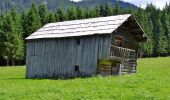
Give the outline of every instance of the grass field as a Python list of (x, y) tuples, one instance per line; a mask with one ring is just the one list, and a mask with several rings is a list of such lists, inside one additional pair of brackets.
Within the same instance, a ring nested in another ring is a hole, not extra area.
[(116, 76), (100, 77), (99, 76), (90, 78), (84, 78), (82, 79), (80, 78), (68, 80), (39, 80), (25, 79), (25, 67), (16, 67), (0, 68), (0, 100), (35, 100), (39, 99), (44, 100), (57, 100), (55, 99), (64, 100), (68, 100), (72, 99), (76, 100), (87, 99), (102, 99), (106, 100), (110, 99), (123, 100), (170, 100), (170, 57), (165, 57), (163, 58), (153, 58), (139, 59), (138, 62), (138, 69), (137, 74), (133, 75)]

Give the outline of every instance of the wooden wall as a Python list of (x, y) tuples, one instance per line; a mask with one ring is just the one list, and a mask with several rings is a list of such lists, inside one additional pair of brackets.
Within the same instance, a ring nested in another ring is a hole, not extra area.
[(117, 30), (117, 31), (112, 34), (111, 43), (113, 46), (114, 44), (114, 40), (116, 35), (119, 35), (122, 39), (122, 47), (125, 48), (131, 49), (136, 51), (136, 55), (135, 59), (137, 60), (138, 56), (137, 53), (138, 55), (138, 44), (139, 44), (136, 39), (132, 34), (129, 34), (131, 33), (127, 31), (120, 28)]
[(99, 48), (98, 55), (98, 59), (109, 59), (110, 55), (110, 51), (111, 39), (111, 35), (107, 34), (109, 35), (101, 35), (99, 39)]
[[(95, 36), (90, 36), (66, 38), (52, 39), (47, 39), (31, 40), (27, 41), (27, 47), (26, 68), (26, 77), (29, 78), (69, 78), (77, 76), (85, 77), (86, 76), (91, 76), (96, 74), (97, 64), (97, 60), (100, 58), (108, 58), (109, 56), (110, 36), (111, 35), (100, 35), (100, 37), (97, 35), (93, 35)], [(79, 72), (75, 71), (75, 66), (79, 66)], [(80, 44), (77, 43), (78, 39), (80, 39)]]
[(112, 39), (113, 37), (112, 41), (113, 39), (112, 44), (114, 44), (114, 39), (115, 35), (118, 35), (122, 37), (122, 47), (125, 48), (136, 50), (137, 50), (138, 46), (138, 44), (136, 40), (133, 35), (129, 34), (131, 33), (126, 33), (126, 31), (125, 31), (121, 30), (123, 31), (118, 31), (113, 33), (113, 35)]

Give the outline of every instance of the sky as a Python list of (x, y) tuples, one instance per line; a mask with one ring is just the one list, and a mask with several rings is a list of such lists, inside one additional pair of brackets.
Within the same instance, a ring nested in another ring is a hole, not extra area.
[(166, 2), (169, 3), (170, 3), (170, 0), (122, 0), (124, 1), (132, 3), (140, 7), (145, 8), (146, 8), (147, 3), (151, 3), (157, 7), (158, 8), (163, 9), (164, 5), (165, 7)]
[[(138, 6), (144, 8), (146, 7), (147, 3), (151, 3), (156, 6), (156, 7), (161, 9), (165, 6), (166, 2), (170, 3), (170, 0), (121, 0), (124, 1), (129, 2)], [(70, 0), (73, 1), (78, 2), (82, 0)]]
[(71, 0), (69, 1), (73, 1), (78, 2), (82, 0)]

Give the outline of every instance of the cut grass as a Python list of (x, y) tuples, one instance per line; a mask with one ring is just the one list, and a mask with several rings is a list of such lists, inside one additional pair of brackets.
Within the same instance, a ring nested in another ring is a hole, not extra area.
[(32, 99), (51, 100), (57, 99), (61, 100), (74, 99), (80, 100), (78, 99), (104, 99), (133, 100), (150, 100), (154, 99), (159, 100), (170, 100), (170, 57), (164, 57), (162, 58), (153, 58), (139, 59), (138, 62), (138, 67), (137, 74), (132, 75), (116, 76), (100, 77), (100, 76), (89, 78), (80, 78), (68, 80), (49, 80), (47, 79), (43, 80), (39, 80), (25, 79), (25, 67), (1, 67), (0, 70), (0, 100), (28, 100)]

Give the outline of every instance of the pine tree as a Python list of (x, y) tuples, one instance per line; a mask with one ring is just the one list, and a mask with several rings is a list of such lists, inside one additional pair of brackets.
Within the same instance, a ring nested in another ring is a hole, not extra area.
[(158, 43), (159, 45), (159, 26), (160, 24), (158, 19), (160, 19), (159, 16), (160, 18), (159, 13), (159, 12), (160, 11), (156, 10), (155, 5), (154, 7), (152, 4), (148, 5), (147, 9), (145, 10), (151, 14), (149, 14), (150, 16), (153, 27), (152, 34), (153, 32), (153, 54), (154, 56), (158, 56), (160, 54), (159, 51), (161, 50), (158, 50), (159, 46)]
[(31, 34), (37, 30), (42, 26), (40, 17), (37, 11), (37, 8), (35, 4), (33, 3), (31, 8), (26, 15), (25, 19), (24, 23), (25, 21), (24, 25), (25, 23), (25, 31), (24, 34), (25, 32), (25, 37), (29, 36)]
[(58, 22), (60, 21), (59, 16), (56, 12), (55, 14), (55, 21)]
[(77, 19), (77, 16), (75, 7), (72, 7), (68, 9), (67, 12), (69, 20), (73, 20)]
[(64, 12), (62, 8), (58, 8), (57, 10), (57, 14), (59, 18), (59, 21), (63, 21), (67, 19), (64, 17)]
[[(170, 56), (170, 14), (167, 19), (168, 34), (167, 36), (168, 42), (168, 46), (167, 50)], [(169, 4), (169, 6), (170, 6), (170, 5)]]
[(105, 13), (104, 6), (102, 4), (99, 8), (100, 10), (99, 14), (101, 15), (99, 16), (106, 16)]
[(100, 11), (99, 6), (97, 6), (93, 9), (95, 10), (94, 13), (95, 11), (95, 16), (98, 17), (100, 16)]
[(121, 9), (118, 1), (117, 1), (113, 9), (113, 15), (116, 15), (121, 13), (120, 9), (121, 11)]
[(76, 9), (77, 19), (83, 19), (84, 17), (84, 15), (82, 14), (84, 14), (81, 8), (80, 10), (80, 7), (76, 7)]
[[(143, 27), (143, 28), (145, 31), (147, 35), (148, 39), (147, 43), (144, 43), (143, 48), (144, 46), (144, 51), (146, 56), (151, 56), (153, 52), (153, 41), (152, 36), (153, 38), (152, 33), (152, 28), (153, 30), (152, 24), (150, 18), (149, 19), (147, 14), (145, 14), (144, 17), (144, 25)], [(144, 27), (144, 26), (147, 26), (148, 27)]]
[[(162, 26), (164, 31), (164, 35), (166, 36), (167, 39), (167, 47), (166, 48), (167, 53), (170, 53), (170, 40), (169, 40), (170, 29), (169, 26), (170, 26), (170, 22), (169, 22), (170, 21), (168, 16), (168, 13), (167, 10), (165, 9), (162, 11), (162, 14), (161, 14), (161, 23), (162, 23)], [(169, 21), (168, 20), (169, 20)]]
[(46, 19), (47, 23), (51, 23), (56, 21), (55, 16), (53, 12), (52, 12), (48, 13), (48, 14)]
[(19, 19), (20, 21), (19, 17), (18, 17), (16, 12), (14, 8), (10, 11), (12, 12), (10, 13), (12, 17), (12, 20), (14, 24), (13, 23), (14, 27), (13, 25), (14, 31), (12, 33), (14, 38), (13, 42), (14, 46), (12, 50), (12, 56), (11, 61), (12, 59), (12, 65), (15, 65), (15, 60), (22, 60), (24, 55), (24, 45), (22, 35), (21, 21), (20, 23)]
[(96, 17), (95, 12), (95, 10), (91, 9), (88, 11), (88, 17), (91, 18), (95, 18)]
[(38, 11), (42, 25), (45, 25), (46, 23), (47, 9), (46, 5), (43, 3), (44, 4), (40, 4), (39, 7)]
[(168, 44), (167, 39), (168, 38), (164, 35), (164, 31), (161, 23), (159, 19), (158, 21), (159, 25), (159, 36), (158, 49), (157, 47), (159, 56), (162, 54), (166, 54), (167, 53), (166, 49), (168, 45), (167, 42)]
[(3, 43), (1, 44), (3, 48), (1, 52), (3, 57), (6, 61), (6, 65), (9, 66), (9, 62), (12, 58), (13, 55), (11, 54), (13, 54), (12, 51), (15, 45), (14, 46), (13, 42), (15, 39), (15, 37), (13, 33), (14, 31), (14, 24), (10, 15), (8, 15), (4, 18), (3, 23), (3, 27), (2, 25), (3, 30), (4, 31), (0, 33), (3, 34), (4, 33), (3, 37), (4, 37), (3, 41), (0, 41)]
[(112, 7), (110, 5), (106, 4), (105, 7), (105, 15), (107, 16), (111, 16), (112, 14)]
[(89, 9), (87, 7), (84, 12), (85, 14), (85, 18), (90, 18), (89, 11)]
[[(3, 55), (5, 48), (4, 42), (6, 41), (5, 36), (5, 32), (2, 30), (0, 30), (0, 57), (3, 57), (2, 53)], [(1, 25), (1, 27), (2, 27), (2, 26)]]
[[(143, 24), (144, 20), (144, 17), (143, 12), (141, 8), (138, 8), (137, 13), (135, 13), (135, 17), (141, 26), (142, 28), (144, 26), (144, 22)], [(146, 51), (144, 46), (145, 44), (144, 43), (140, 43), (139, 46), (139, 56), (140, 58), (144, 55), (145, 51)]]
[(21, 19), (20, 17), (21, 23), (21, 27), (23, 35), (23, 38), (26, 38), (27, 31), (27, 27), (26, 14), (27, 13), (23, 12), (21, 14)]

